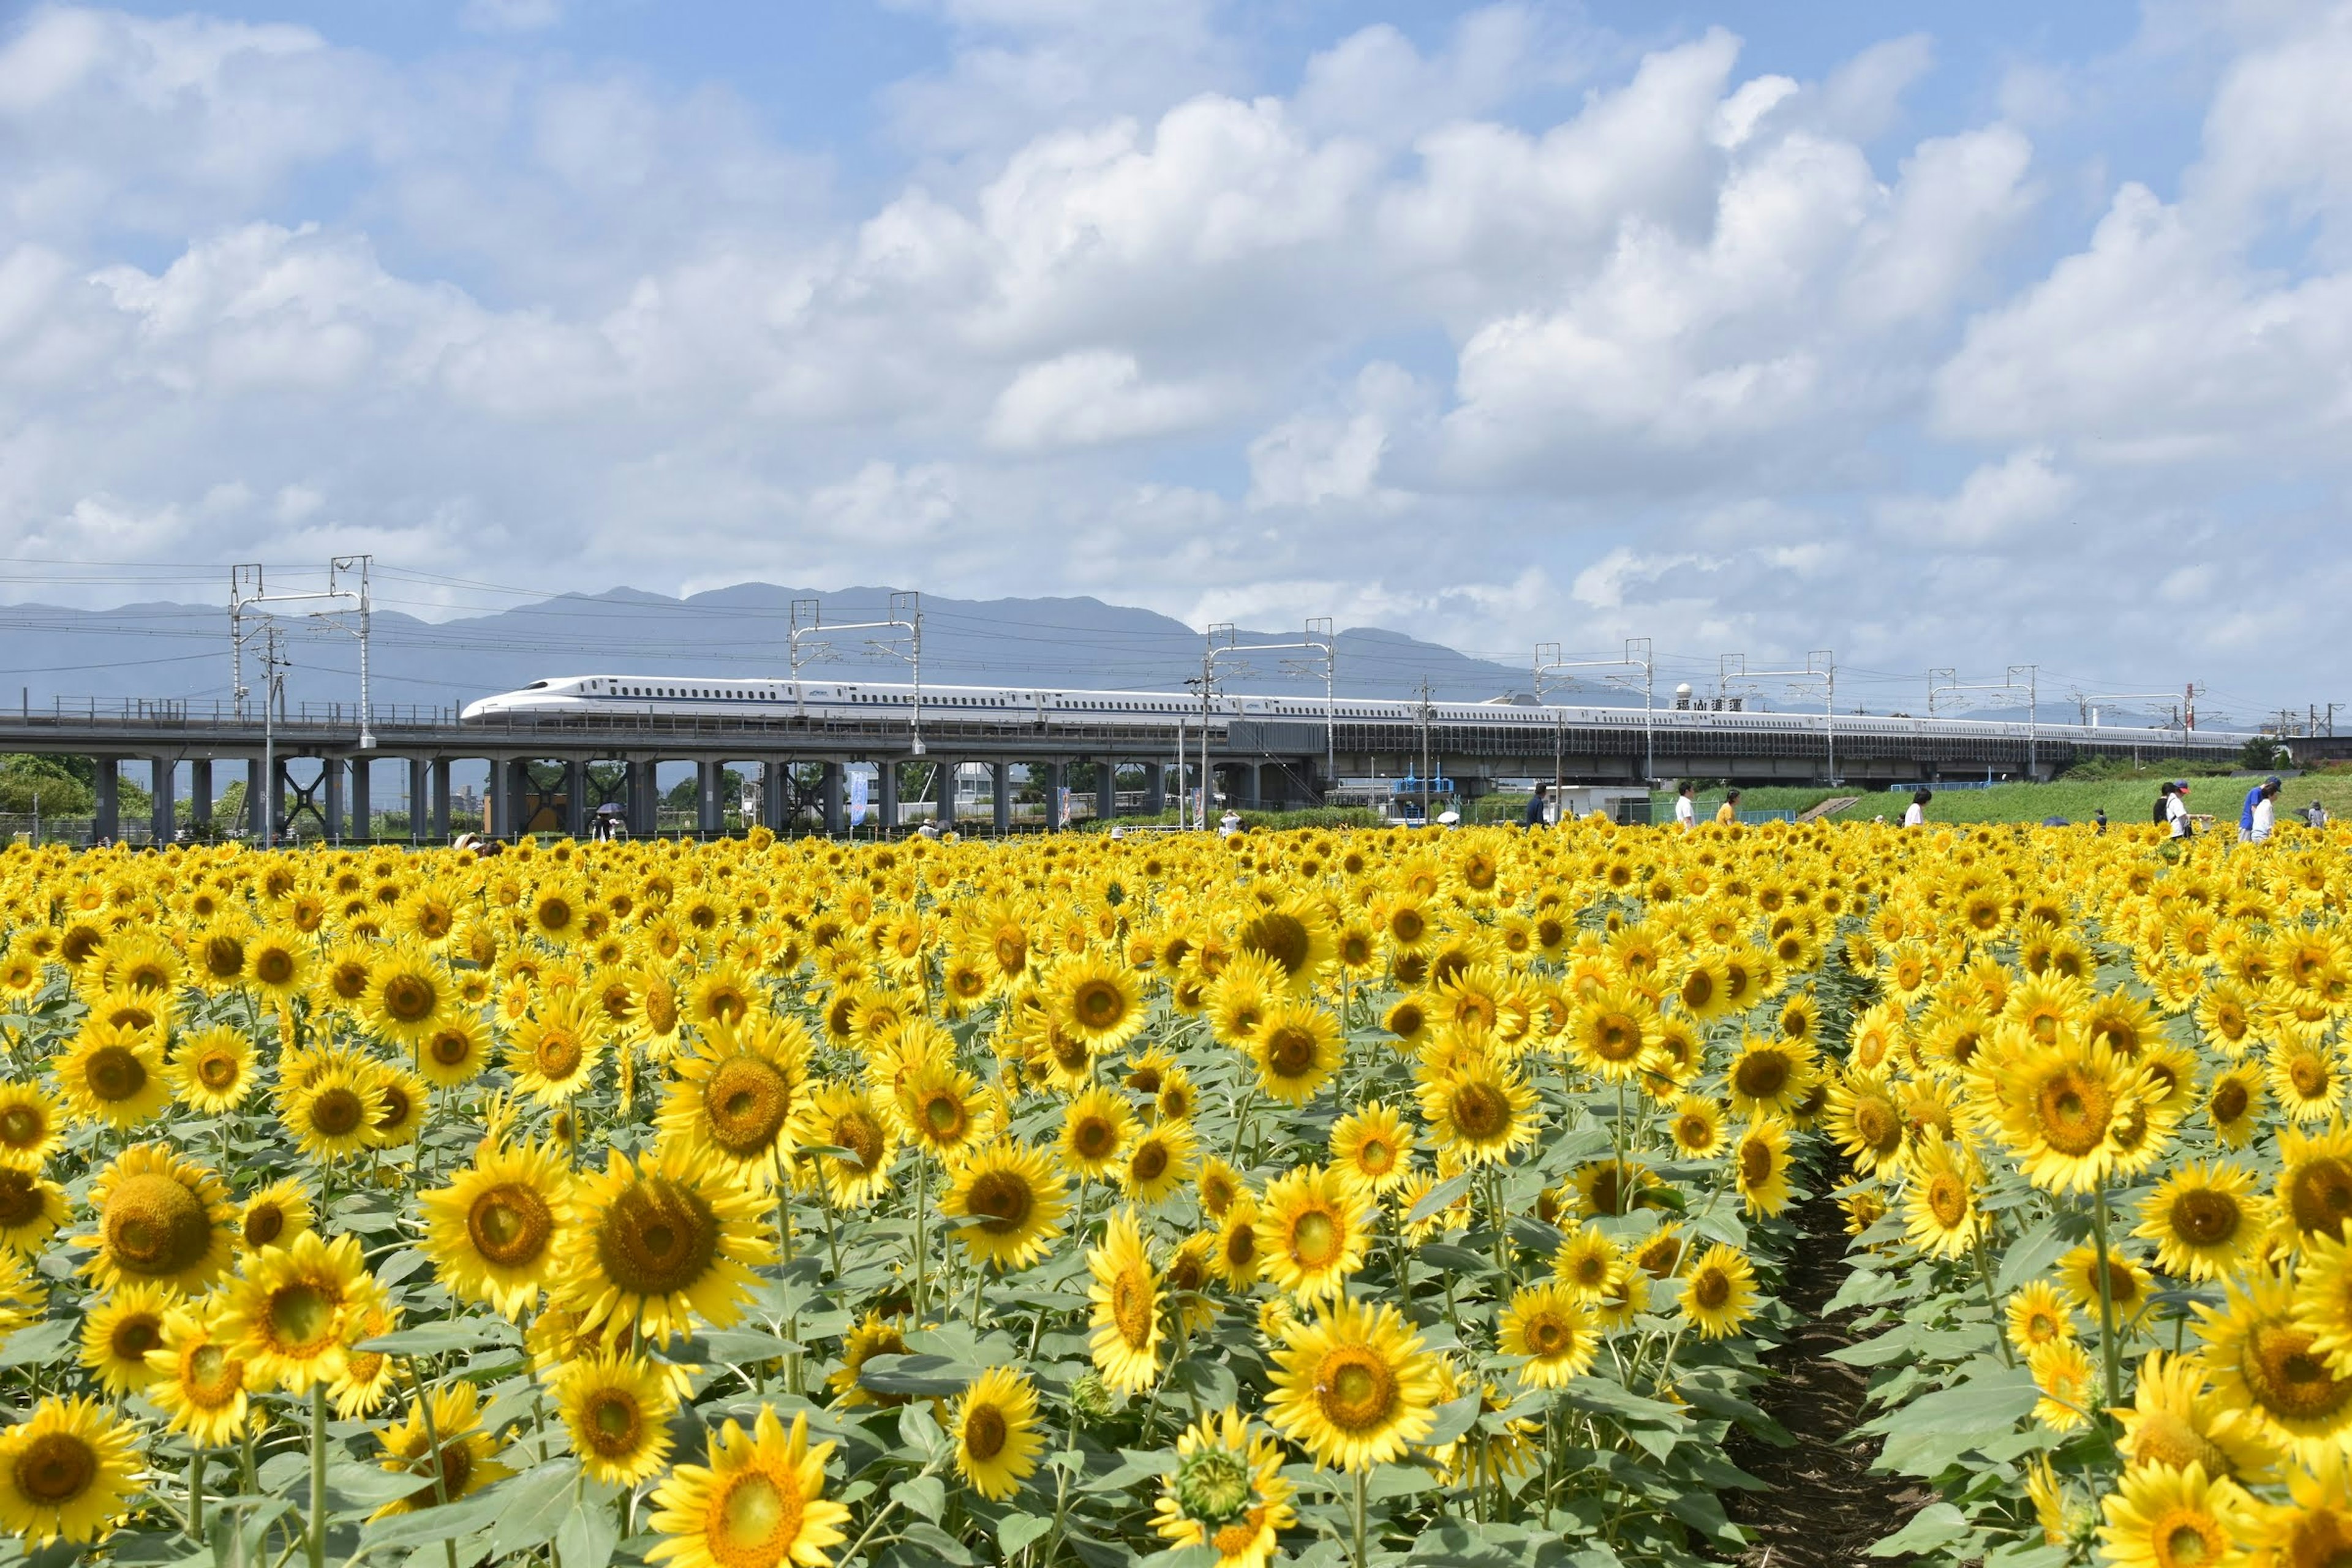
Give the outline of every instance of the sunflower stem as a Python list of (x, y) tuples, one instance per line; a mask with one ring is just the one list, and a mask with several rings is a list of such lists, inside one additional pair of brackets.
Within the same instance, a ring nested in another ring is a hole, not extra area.
[(1367, 1568), (1367, 1471), (1360, 1467), (1352, 1472), (1352, 1489), (1353, 1561), (1356, 1568)]
[(1973, 1247), (1977, 1271), (1982, 1285), (1990, 1316), (1992, 1334), (2005, 1367), (2015, 1367), (2015, 1357), (2006, 1334), (2002, 1331), (1993, 1280), (1987, 1259), (1984, 1236), (1980, 1227)]
[(191, 1538), (201, 1543), (204, 1539), (204, 1485), (207, 1449), (200, 1445), (195, 1447), (189, 1468), (189, 1531)]
[(327, 1390), (325, 1381), (314, 1381), (310, 1393), (310, 1436), (308, 1559), (311, 1568), (325, 1568), (328, 1518), (327, 1499)]
[(915, 1215), (915, 1262), (916, 1273), (913, 1295), (916, 1321), (921, 1322), (926, 1307), (928, 1275), (927, 1216), (928, 1204), (929, 1169), (928, 1162), (919, 1156), (917, 1163)]
[(2095, 1187), (2095, 1229), (2099, 1290), (2102, 1354), (2107, 1407), (2111, 1409), (2121, 1405), (2119, 1346), (2116, 1340), (2108, 1245), (2108, 1207), (2103, 1181)]
[[(413, 1356), (403, 1355), (401, 1362), (415, 1397), (420, 1420), (427, 1439), (427, 1456), (431, 1468), (431, 1482), (436, 1506), (446, 1506), (449, 1500), (446, 1476), (446, 1465), (436, 1420)], [(457, 1568), (455, 1540), (444, 1540), (446, 1568)], [(323, 1399), (323, 1384), (320, 1397)]]

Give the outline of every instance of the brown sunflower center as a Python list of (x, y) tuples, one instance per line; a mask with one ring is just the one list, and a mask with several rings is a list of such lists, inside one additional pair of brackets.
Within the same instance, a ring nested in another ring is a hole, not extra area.
[(476, 1197), (466, 1215), (468, 1237), (476, 1251), (495, 1265), (509, 1268), (528, 1267), (544, 1253), (552, 1237), (553, 1215), (543, 1195), (525, 1184), (507, 1184), (491, 1188)]
[(1072, 997), (1072, 1014), (1086, 1028), (1100, 1031), (1114, 1027), (1125, 1017), (1129, 1005), (1123, 993), (1114, 983), (1094, 978), (1076, 987)]
[(1015, 1171), (999, 1170), (986, 1173), (974, 1180), (966, 1201), (967, 1210), (987, 1233), (1001, 1235), (1020, 1229), (1034, 1208), (1035, 1195), (1028, 1181)]
[(719, 1236), (717, 1219), (708, 1202), (696, 1191), (665, 1176), (647, 1176), (621, 1190), (596, 1226), (595, 1252), (605, 1278), (625, 1293), (651, 1297), (686, 1291), (705, 1276), (716, 1257)]
[(438, 990), (424, 976), (404, 973), (391, 976), (383, 986), (382, 1002), (385, 1013), (398, 1024), (413, 1025), (431, 1016), (438, 1004)]
[(2315, 1335), (2294, 1324), (2272, 1321), (2258, 1323), (2248, 1332), (2241, 1369), (2250, 1392), (2267, 1413), (2287, 1422), (2325, 1422), (2352, 1404), (2352, 1381), (2333, 1377), (2323, 1358), (2311, 1350)]
[(1495, 1140), (1507, 1131), (1511, 1121), (1510, 1100), (1496, 1088), (1486, 1083), (1472, 1081), (1457, 1085), (1450, 1097), (1451, 1120), (1459, 1135), (1474, 1142)]
[(2115, 1097), (2105, 1084), (2070, 1068), (2053, 1076), (2042, 1086), (2037, 1095), (2038, 1124), (2042, 1139), (2059, 1152), (2071, 1157), (2083, 1157), (2098, 1149), (2107, 1138), (2115, 1110)]
[(992, 1404), (977, 1401), (965, 1412), (962, 1432), (965, 1449), (972, 1459), (984, 1462), (993, 1458), (1005, 1447), (1009, 1434), (1009, 1426), (1002, 1411)]
[(1719, 1310), (1732, 1299), (1733, 1284), (1727, 1274), (1720, 1268), (1711, 1267), (1701, 1270), (1692, 1278), (1689, 1287), (1691, 1298), (1697, 1306), (1707, 1310)]
[(205, 1205), (197, 1194), (172, 1176), (144, 1172), (126, 1177), (114, 1186), (105, 1205), (101, 1224), (106, 1252), (119, 1270), (143, 1278), (162, 1278), (181, 1273), (201, 1262), (211, 1247), (211, 1222)]
[(723, 1568), (773, 1568), (786, 1559), (800, 1531), (804, 1507), (793, 1479), (757, 1468), (734, 1474), (712, 1500), (705, 1535), (712, 1554)]
[(282, 1352), (293, 1355), (313, 1355), (333, 1337), (337, 1326), (339, 1303), (336, 1298), (316, 1282), (299, 1279), (270, 1293), (265, 1310), (269, 1334)]
[(309, 1118), (311, 1127), (317, 1133), (329, 1138), (345, 1137), (357, 1131), (366, 1121), (367, 1109), (363, 1099), (353, 1089), (340, 1085), (326, 1089), (314, 1098), (310, 1105)]
[(2288, 1207), (2298, 1232), (2338, 1236), (2346, 1220), (2352, 1217), (2352, 1162), (2336, 1155), (2321, 1155), (2301, 1162), (2290, 1170), (2286, 1185)]
[(125, 1101), (138, 1095), (147, 1086), (148, 1070), (135, 1051), (121, 1046), (106, 1046), (90, 1054), (85, 1068), (85, 1082), (98, 1100), (110, 1103)]
[(1882, 1098), (1874, 1096), (1862, 1099), (1854, 1105), (1853, 1122), (1856, 1134), (1865, 1148), (1881, 1156), (1887, 1154), (1900, 1145), (1903, 1133), (1903, 1119), (1891, 1102)]
[(1315, 1387), (1318, 1407), (1326, 1419), (1342, 1432), (1351, 1434), (1378, 1430), (1391, 1419), (1400, 1393), (1394, 1373), (1376, 1352), (1365, 1346), (1341, 1346), (1326, 1353), (1317, 1370)]
[(742, 1159), (769, 1150), (783, 1128), (791, 1109), (790, 1085), (783, 1074), (772, 1064), (753, 1057), (736, 1057), (720, 1063), (704, 1085), (704, 1100), (714, 1141), (730, 1154)]
[(194, 1066), (195, 1078), (208, 1089), (215, 1093), (225, 1092), (235, 1086), (241, 1076), (240, 1065), (236, 1056), (228, 1050), (208, 1049), (198, 1059)]
[(1297, 976), (1307, 969), (1312, 948), (1311, 935), (1306, 923), (1294, 915), (1278, 910), (1265, 912), (1244, 926), (1237, 943), (1244, 951), (1255, 952), (1279, 964), (1287, 975)]
[(2170, 1207), (2169, 1217), (2174, 1235), (2194, 1247), (2210, 1247), (2228, 1241), (2237, 1233), (2242, 1216), (2239, 1204), (2230, 1194), (2211, 1189), (2197, 1189), (2179, 1194)]
[(1969, 1192), (1964, 1182), (1950, 1172), (1939, 1172), (1929, 1182), (1927, 1194), (1927, 1206), (1938, 1226), (1947, 1230), (1955, 1229), (1963, 1223), (1969, 1212)]
[(1733, 1084), (1739, 1093), (1750, 1100), (1766, 1100), (1780, 1095), (1787, 1085), (1790, 1075), (1790, 1060), (1780, 1051), (1766, 1049), (1745, 1053), (1735, 1063), (1732, 1075)]
[(37, 1506), (58, 1508), (79, 1497), (96, 1479), (100, 1468), (99, 1455), (86, 1441), (70, 1432), (48, 1431), (38, 1434), (24, 1445), (12, 1468), (12, 1479), (19, 1494)]
[(594, 1391), (585, 1402), (585, 1426), (592, 1446), (601, 1458), (611, 1459), (632, 1456), (638, 1443), (644, 1417), (635, 1399), (625, 1390), (607, 1387)]
[(1266, 1040), (1265, 1061), (1274, 1076), (1287, 1079), (1302, 1077), (1312, 1070), (1318, 1058), (1318, 1041), (1311, 1030), (1299, 1026), (1283, 1025), (1273, 1030)]

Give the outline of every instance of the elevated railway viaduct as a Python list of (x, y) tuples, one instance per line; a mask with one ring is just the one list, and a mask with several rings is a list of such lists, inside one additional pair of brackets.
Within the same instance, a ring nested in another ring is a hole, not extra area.
[[(225, 705), (138, 700), (0, 714), (0, 752), (79, 753), (99, 763), (95, 837), (111, 839), (121, 832), (116, 777), (122, 763), (144, 764), (154, 805), (150, 831), (168, 839), (181, 820), (173, 809), (185, 767), (190, 823), (208, 826), (224, 763), (246, 782), (246, 823), (215, 825), (261, 837), (266, 755), (290, 819), (309, 815), (331, 840), (359, 837), (373, 820), (370, 788), (386, 765), (404, 765), (414, 841), (446, 842), (451, 833), (451, 765), (477, 760), (489, 764), (488, 829), (504, 837), (552, 813), (571, 833), (583, 834), (607, 788), (634, 836), (656, 832), (656, 769), (661, 763), (695, 764), (698, 831), (724, 829), (723, 768), (755, 763), (761, 780), (760, 817), (782, 832), (811, 804), (830, 832), (845, 827), (847, 768), (877, 763), (876, 816), (886, 833), (900, 824), (899, 762), (985, 764), (996, 781), (990, 826), (1010, 827), (1008, 767), (1043, 770), (1050, 826), (1070, 763), (1097, 763), (1097, 816), (1115, 815), (1117, 770), (1140, 771), (1144, 809), (1160, 810), (1181, 779), (1196, 779), (1202, 744), (1197, 723), (1184, 737), (1183, 773), (1171, 728), (1106, 713), (1099, 721), (1036, 723), (1022, 713), (926, 713), (919, 733), (898, 716), (525, 715), (462, 721), (453, 708), (376, 707), (365, 740), (353, 707), (308, 704), (270, 720)], [(1591, 784), (1694, 777), (1756, 784), (1840, 780), (1869, 786), (1918, 779), (2050, 776), (2084, 756), (2226, 756), (2244, 737), (2179, 730), (2106, 730), (1780, 713), (1622, 710), (1548, 724), (1519, 712), (1489, 723), (1433, 718), (1416, 722), (1211, 717), (1206, 754), (1223, 796), (1250, 806), (1297, 805), (1318, 800), (1334, 778), (1438, 776), (1475, 795), (1503, 779), (1551, 778)], [(792, 770), (807, 763), (816, 782), (804, 792)]]

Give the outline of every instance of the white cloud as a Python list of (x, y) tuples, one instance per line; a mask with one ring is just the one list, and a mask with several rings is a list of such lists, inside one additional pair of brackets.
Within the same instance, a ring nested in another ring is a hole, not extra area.
[[(1334, 30), (1278, 68), (1256, 21), (1205, 0), (908, 0), (891, 25), (938, 28), (943, 63), (878, 93), (891, 137), (834, 153), (780, 142), (769, 108), (661, 61), (581, 63), (530, 32), (562, 18), (552, 0), (468, 1), (505, 41), (396, 59), (303, 27), (47, 6), (0, 37), (0, 545), (110, 558), (194, 550), (226, 560), (373, 540), (410, 564), (640, 582), (918, 580), (939, 590), (1090, 591), (1191, 615), (1411, 621), (1481, 647), (1570, 633), (1759, 651), (1820, 646), (1905, 668), (1999, 642), (2229, 660), (2234, 622), (2176, 631), (2184, 604), (2222, 605), (2267, 579), (2279, 637), (2320, 637), (2351, 569), (2301, 568), (2334, 550), (2326, 503), (2346, 489), (2352, 334), (2346, 110), (2352, 8), (2326, 5), (2212, 24), (2166, 12), (2113, 59), (2007, 58), (2007, 76), (1920, 94), (1939, 52), (1925, 37), (1888, 37), (1814, 78), (1742, 71), (1740, 41), (1720, 29), (1639, 51), (1568, 11), (1533, 2), (1470, 7), (1432, 27)], [(2098, 142), (2132, 87), (2159, 80), (2203, 118), (2197, 161), (2178, 170)], [(2015, 102), (2032, 71), (2097, 85), (2040, 131), (1952, 106)], [(2050, 210), (2112, 150), (2151, 184), (2099, 190), (2093, 216)], [(2245, 558), (2208, 576), (2169, 576), (2204, 553)]]
[(1097, 445), (1171, 433), (1202, 425), (1216, 416), (1219, 401), (1213, 390), (1202, 385), (1155, 384), (1146, 381), (1133, 354), (1097, 348), (1076, 352), (1024, 368), (999, 395), (988, 424), (989, 443), (1011, 451), (1034, 452)]

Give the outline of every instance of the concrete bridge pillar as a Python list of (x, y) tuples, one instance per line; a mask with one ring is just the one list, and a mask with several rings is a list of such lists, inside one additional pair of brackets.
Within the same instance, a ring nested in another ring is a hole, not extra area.
[(194, 759), (190, 763), (191, 782), (190, 821), (193, 828), (200, 834), (211, 826), (213, 819), (213, 795), (212, 760), (208, 758)]
[(428, 783), (425, 795), (420, 796), (419, 810), (427, 809), (424, 802), (429, 796), (429, 815), (428, 830), (431, 843), (445, 844), (451, 839), (451, 763), (446, 759), (435, 759), (429, 763)]
[(587, 836), (588, 821), (587, 792), (588, 788), (587, 763), (583, 759), (568, 759), (563, 764), (564, 825), (566, 835), (575, 840), (584, 839)]
[(829, 760), (823, 764), (821, 789), (824, 830), (829, 837), (837, 837), (846, 830), (845, 772), (844, 763)]
[(724, 828), (723, 800), (723, 763), (714, 760), (698, 760), (698, 829), (705, 837), (716, 837)]
[(1096, 816), (1098, 820), (1107, 823), (1114, 821), (1118, 815), (1117, 786), (1118, 763), (1114, 758), (1103, 758), (1097, 761), (1097, 795)]
[(651, 759), (635, 759), (626, 762), (625, 811), (629, 830), (633, 837), (649, 837), (658, 832), (657, 762)]
[(407, 811), (410, 842), (415, 846), (427, 842), (429, 829), (428, 819), (428, 799), (433, 763), (422, 757), (407, 758)]
[(94, 812), (92, 828), (92, 842), (111, 841), (120, 836), (119, 803), (119, 759), (110, 756), (94, 758)]
[(324, 793), (325, 835), (330, 843), (341, 843), (346, 835), (345, 812), (344, 764), (341, 759), (328, 755), (320, 759)]
[(494, 833), (501, 837), (519, 838), (528, 831), (531, 814), (530, 796), (532, 783), (527, 761), (520, 758), (505, 760), (497, 770), (500, 786), (494, 807), (495, 822)]
[(1061, 831), (1067, 826), (1063, 806), (1063, 794), (1066, 778), (1066, 764), (1056, 759), (1045, 764), (1045, 824), (1048, 831)]
[(1263, 784), (1261, 765), (1255, 762), (1232, 764), (1236, 776), (1236, 793), (1240, 802), (1245, 808), (1259, 809), (1263, 805)]
[(371, 779), (372, 755), (362, 753), (348, 762), (350, 783), (350, 818), (348, 837), (361, 842), (372, 841), (373, 833)]
[(273, 779), (268, 776), (268, 772), (262, 758), (256, 756), (247, 759), (247, 793), (245, 804), (247, 835), (253, 844), (259, 845), (266, 841), (269, 833)]
[(772, 758), (761, 763), (761, 794), (760, 822), (779, 836), (788, 834), (790, 827), (785, 819), (789, 795), (787, 787), (789, 763), (782, 758)]
[(170, 843), (174, 836), (175, 814), (176, 766), (172, 759), (157, 756), (150, 759), (151, 790), (150, 841), (158, 846)]
[(879, 765), (877, 782), (877, 802), (878, 822), (881, 832), (886, 836), (896, 832), (900, 825), (900, 816), (898, 763), (895, 761), (885, 761)]
[(1003, 837), (1011, 831), (1010, 763), (1001, 761), (987, 763), (991, 782), (992, 830), (997, 837)]
[(1163, 763), (1155, 761), (1143, 763), (1144, 810), (1149, 815), (1157, 815), (1166, 809), (1166, 781)]
[(957, 776), (961, 764), (955, 761), (942, 759), (935, 767), (934, 792), (936, 798), (935, 822), (941, 832), (949, 831), (954, 826), (957, 793)]

